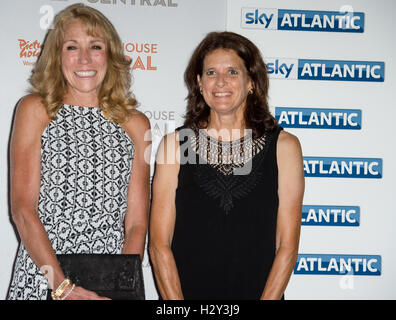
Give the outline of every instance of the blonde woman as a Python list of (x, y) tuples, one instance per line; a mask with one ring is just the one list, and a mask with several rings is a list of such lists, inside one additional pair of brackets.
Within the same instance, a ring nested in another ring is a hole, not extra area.
[(130, 62), (124, 56), (120, 39), (111, 22), (97, 10), (82, 4), (75, 4), (66, 8), (55, 17), (54, 26), (47, 35), (43, 50), (31, 77), (32, 93), (21, 100), (17, 108), (14, 121), (10, 147), (11, 179), (11, 204), (12, 216), (21, 239), (9, 292), (7, 299), (42, 300), (47, 298), (47, 288), (62, 288), (59, 299), (76, 300), (83, 299), (94, 300), (108, 299), (82, 287), (67, 282), (55, 254), (85, 253), (90, 254), (143, 254), (147, 227), (147, 216), (149, 196), (149, 164), (144, 157), (144, 153), (149, 156), (150, 145), (144, 138), (145, 132), (150, 129), (148, 119), (136, 109), (137, 102), (130, 91)]

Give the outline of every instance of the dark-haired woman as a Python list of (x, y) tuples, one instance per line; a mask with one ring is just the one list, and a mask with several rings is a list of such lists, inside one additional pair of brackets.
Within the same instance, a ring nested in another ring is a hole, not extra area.
[(297, 138), (279, 127), (270, 112), (267, 104), (268, 82), (266, 67), (256, 46), (246, 38), (231, 32), (209, 33), (195, 50), (185, 73), (185, 79), (189, 92), (185, 125), (164, 138), (158, 152), (156, 170), (153, 186), (153, 195), (150, 226), (150, 252), (158, 288), (163, 299), (282, 299), (297, 257), (304, 182), (301, 147)]

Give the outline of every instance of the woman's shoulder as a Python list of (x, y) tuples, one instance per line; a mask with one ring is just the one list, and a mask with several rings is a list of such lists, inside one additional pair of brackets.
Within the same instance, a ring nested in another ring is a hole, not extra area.
[(43, 104), (40, 97), (34, 94), (29, 94), (29, 95), (22, 97), (18, 103), (15, 112), (12, 128), (13, 143), (19, 146), (24, 145), (25, 146), (31, 144), (35, 146), (39, 146), (40, 137), (45, 129), (51, 121)]
[(156, 157), (156, 165), (167, 165), (170, 169), (170, 167), (179, 168), (179, 159), (178, 155), (179, 151), (178, 131), (174, 131), (164, 135), (158, 147)]
[(143, 137), (149, 133), (150, 129), (150, 122), (148, 118), (141, 112), (135, 109), (131, 114), (128, 120), (121, 124), (121, 125), (125, 131), (129, 134), (132, 140), (135, 138)]
[(150, 122), (146, 115), (142, 112), (138, 110), (134, 109), (127, 121), (125, 122), (125, 126), (126, 126), (132, 130), (135, 128), (138, 130), (144, 128), (142, 129), (146, 129), (150, 128)]
[(45, 109), (45, 107), (42, 101), (42, 99), (38, 94), (32, 93), (33, 94), (28, 94), (24, 96), (19, 100), (18, 107), (20, 110), (21, 108), (24, 109), (29, 108), (35, 111), (40, 111), (40, 109), (46, 110)]
[(293, 144), (299, 143), (299, 141), (298, 137), (291, 133), (287, 131), (283, 130), (282, 129), (279, 133), (278, 142), (279, 143), (288, 145)]
[(281, 130), (279, 134), (277, 145), (277, 150), (278, 154), (284, 154), (288, 155), (295, 154), (301, 154), (301, 145), (299, 140), (298, 137), (284, 130)]
[(28, 94), (20, 99), (17, 106), (16, 115), (19, 117), (25, 118), (30, 121), (35, 120), (43, 123), (44, 124), (50, 122), (47, 111), (42, 101), (42, 98), (37, 94)]

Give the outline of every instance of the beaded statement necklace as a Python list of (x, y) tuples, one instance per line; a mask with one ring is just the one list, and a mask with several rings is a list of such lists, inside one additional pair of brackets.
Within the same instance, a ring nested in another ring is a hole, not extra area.
[(266, 144), (266, 134), (254, 140), (251, 133), (239, 139), (232, 141), (219, 141), (212, 137), (204, 130), (195, 131), (195, 134), (190, 138), (192, 148), (200, 157), (203, 162), (208, 164), (223, 174), (227, 176), (234, 173), (234, 170), (242, 167), (263, 149)]

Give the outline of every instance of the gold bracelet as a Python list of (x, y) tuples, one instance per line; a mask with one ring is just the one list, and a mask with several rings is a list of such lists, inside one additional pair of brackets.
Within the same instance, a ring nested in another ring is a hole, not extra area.
[(66, 278), (58, 287), (55, 291), (51, 293), (51, 298), (52, 296), (53, 300), (60, 300), (60, 298), (64, 291), (71, 283), (70, 279), (68, 279)]
[(73, 284), (71, 288), (64, 296), (65, 297), (60, 298), (60, 300), (65, 300), (71, 293), (74, 289), (75, 288), (75, 284)]

